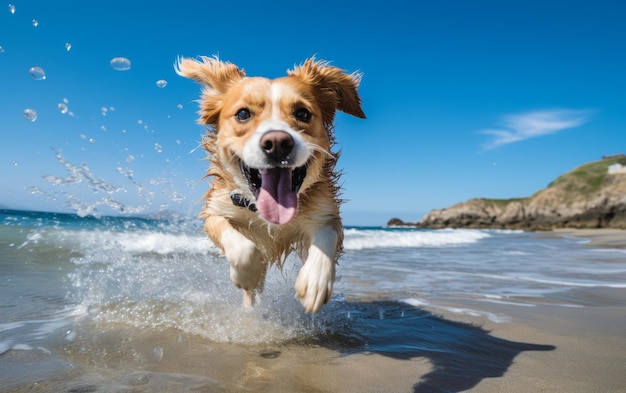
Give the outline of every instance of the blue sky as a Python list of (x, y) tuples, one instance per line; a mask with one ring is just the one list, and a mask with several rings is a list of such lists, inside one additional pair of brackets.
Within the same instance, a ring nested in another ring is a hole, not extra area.
[[(554, 178), (580, 164), (626, 150), (626, 3), (619, 1), (407, 1), (364, 2), (319, 1), (306, 3), (282, 2), (231, 2), (27, 1), (13, 0), (0, 7), (0, 174), (0, 204), (5, 207), (100, 214), (144, 213), (167, 209), (194, 215), (201, 209), (201, 196), (206, 190), (204, 152), (196, 147), (205, 129), (195, 123), (199, 85), (177, 76), (172, 68), (177, 56), (217, 55), (244, 68), (248, 75), (278, 77), (313, 54), (351, 72), (358, 70), (364, 74), (360, 90), (367, 120), (338, 115), (336, 129), (345, 199), (343, 213), (347, 225), (384, 225), (391, 216), (415, 222), (432, 208), (441, 208), (476, 197), (505, 198), (528, 196), (548, 185)], [(109, 64), (114, 57), (126, 57), (132, 62), (129, 71), (115, 71)], [(47, 78), (36, 81), (28, 72), (33, 67), (42, 67)], [(38, 112), (35, 122), (23, 118), (25, 108)], [(157, 87), (157, 80), (167, 80), (167, 87)], [(58, 104), (65, 104), (69, 112), (62, 114)]]

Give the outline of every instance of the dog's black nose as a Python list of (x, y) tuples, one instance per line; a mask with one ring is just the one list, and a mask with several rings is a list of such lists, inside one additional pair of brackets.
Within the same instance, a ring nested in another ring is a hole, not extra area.
[(267, 131), (262, 137), (260, 141), (260, 146), (269, 158), (278, 162), (282, 161), (288, 158), (289, 155), (293, 149), (295, 142), (291, 135), (283, 131)]

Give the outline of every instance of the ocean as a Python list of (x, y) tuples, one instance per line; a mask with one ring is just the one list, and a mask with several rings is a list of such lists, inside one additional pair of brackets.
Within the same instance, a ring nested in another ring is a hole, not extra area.
[[(305, 314), (294, 296), (293, 286), (301, 261), (290, 255), (282, 271), (272, 267), (258, 305), (252, 310), (242, 308), (242, 293), (230, 283), (228, 264), (202, 231), (199, 220), (175, 221), (109, 217), (95, 218), (64, 214), (0, 210), (0, 391), (143, 391), (199, 391), (254, 391), (222, 367), (253, 358), (268, 362), (284, 353), (314, 351), (321, 347), (340, 354), (373, 353), (396, 357), (437, 359), (437, 353), (455, 353), (455, 359), (476, 350), (472, 341), (488, 338), (493, 354), (499, 348), (486, 331), (442, 318), (440, 314), (477, 317), (494, 324), (513, 324), (518, 310), (546, 304), (556, 309), (610, 306), (617, 301), (610, 296), (597, 295), (626, 287), (626, 252), (622, 249), (585, 247), (585, 240), (541, 233), (503, 230), (385, 228), (381, 227), (349, 227), (345, 229), (345, 253), (339, 261), (333, 299), (316, 315)], [(199, 370), (182, 366), (191, 359), (206, 359), (208, 355), (220, 360)], [(487, 305), (496, 303), (508, 306), (495, 310)], [(522, 350), (550, 350), (530, 345)]]

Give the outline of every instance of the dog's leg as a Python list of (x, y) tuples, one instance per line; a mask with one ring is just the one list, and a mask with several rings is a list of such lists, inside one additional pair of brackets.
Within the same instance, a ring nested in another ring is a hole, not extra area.
[(230, 264), (230, 277), (235, 286), (244, 290), (244, 305), (250, 307), (254, 305), (255, 301), (255, 293), (258, 286), (264, 284), (259, 281), (265, 276), (266, 267), (261, 260), (261, 254), (254, 243), (234, 229), (230, 228), (221, 235), (221, 242), (224, 248), (224, 253)]
[(261, 253), (253, 242), (233, 228), (228, 221), (220, 217), (210, 217), (205, 224), (206, 231), (216, 244), (221, 247), (223, 252), (230, 264), (230, 277), (233, 284), (244, 291), (243, 306), (252, 307), (255, 302), (255, 294), (257, 289), (262, 289), (266, 271), (267, 271), (267, 264), (263, 263)]
[(308, 250), (306, 260), (299, 273), (295, 284), (296, 294), (305, 308), (306, 312), (318, 312), (324, 304), (328, 302), (332, 294), (332, 290), (335, 277), (335, 268), (336, 248), (338, 239), (338, 235), (336, 231), (329, 227), (323, 227), (315, 233)]

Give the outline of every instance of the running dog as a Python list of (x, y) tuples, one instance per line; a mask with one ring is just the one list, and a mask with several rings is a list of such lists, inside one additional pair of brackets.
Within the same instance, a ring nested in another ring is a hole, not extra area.
[(177, 74), (194, 80), (203, 86), (200, 102), (199, 123), (209, 126), (209, 133), (203, 140), (210, 164), (207, 175), (211, 180), (201, 217), (205, 219), (204, 230), (230, 263), (230, 276), (233, 283), (244, 291), (244, 305), (253, 307), (256, 293), (262, 291), (268, 265), (275, 264), (280, 267), (291, 252), (295, 251), (304, 262), (295, 281), (296, 296), (307, 312), (318, 312), (330, 299), (335, 278), (335, 265), (343, 249), (343, 229), (339, 211), (338, 172), (334, 169), (339, 155), (331, 150), (334, 144), (333, 124), (335, 112), (339, 110), (359, 118), (365, 118), (357, 90), (361, 77), (358, 73), (348, 74), (324, 61), (311, 58), (279, 78), (247, 77), (244, 70), (231, 63), (221, 61), (217, 58), (201, 57), (200, 59), (180, 58), (176, 66)]

